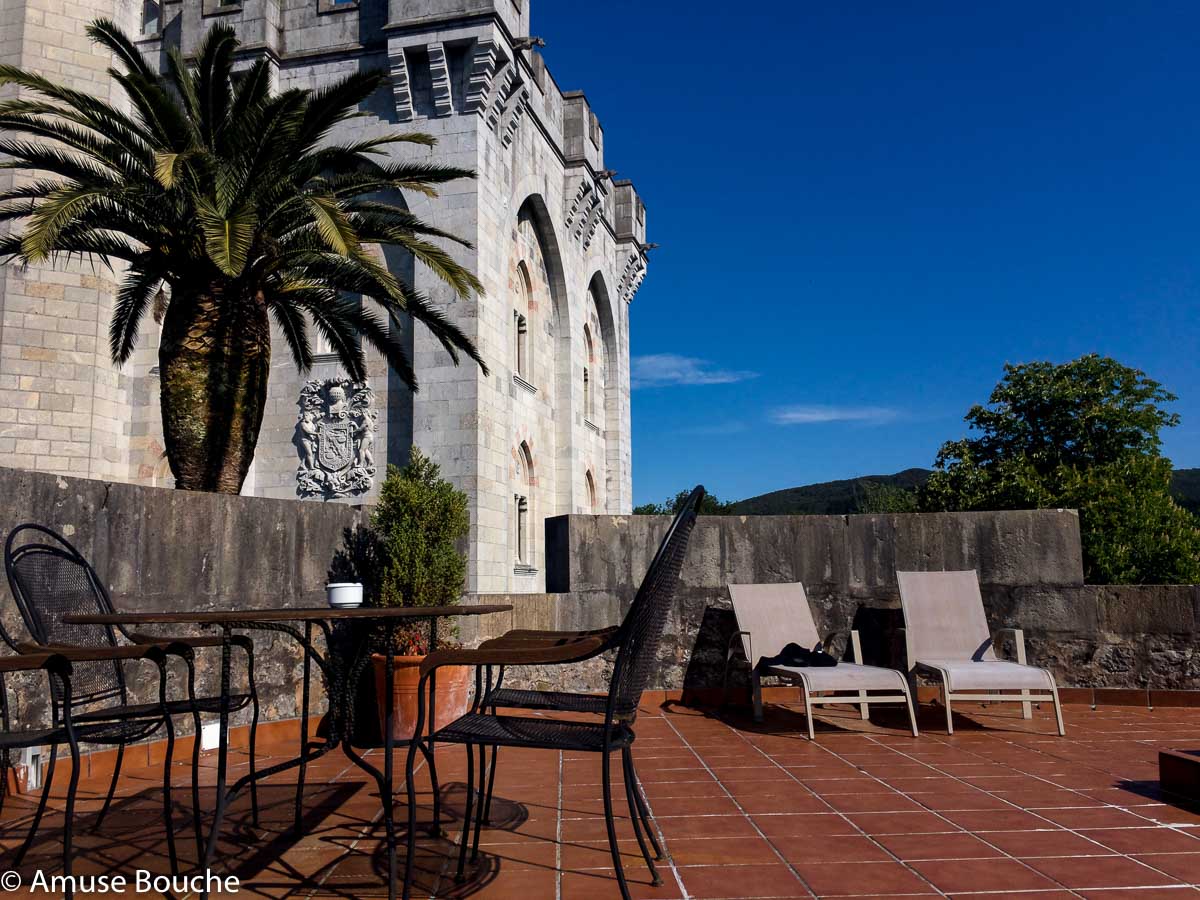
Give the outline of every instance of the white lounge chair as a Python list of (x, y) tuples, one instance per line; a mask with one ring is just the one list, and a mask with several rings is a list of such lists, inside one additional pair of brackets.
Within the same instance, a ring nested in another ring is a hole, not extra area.
[[(1026, 664), (1026, 651), (1022, 629), (1000, 629), (1013, 632), (1017, 658), (1016, 662), (998, 659), (994, 647), (994, 638), (987, 623), (976, 571), (897, 572), (904, 618), (909, 672), (920, 671), (937, 677), (941, 682), (948, 732), (953, 734), (952, 701), (1022, 702), (1024, 719), (1032, 718), (1032, 702), (1051, 701), (1054, 706), (1059, 735), (1065, 735), (1060, 702), (1054, 676), (1049, 670)], [(1004, 694), (999, 691), (1019, 691), (1019, 694)]]
[[(820, 639), (803, 585), (799, 583), (728, 585), (739, 630), (730, 641), (726, 668), (736, 639), (740, 637), (745, 657), (752, 667), (751, 678), (755, 722), (763, 721), (760, 675), (777, 676), (799, 684), (804, 698), (809, 738), (815, 740), (812, 711), (813, 705), (843, 703), (858, 705), (863, 720), (869, 719), (869, 703), (904, 703), (907, 707), (912, 733), (916, 737), (918, 732), (909, 685), (903, 673), (889, 669), (861, 664), (861, 649), (858, 631), (849, 631), (849, 639), (853, 662), (840, 662), (835, 666), (759, 666), (759, 660), (778, 655), (789, 642), (808, 649), (819, 647), (828, 648), (836, 634)], [(884, 691), (888, 693), (870, 695), (867, 691)]]

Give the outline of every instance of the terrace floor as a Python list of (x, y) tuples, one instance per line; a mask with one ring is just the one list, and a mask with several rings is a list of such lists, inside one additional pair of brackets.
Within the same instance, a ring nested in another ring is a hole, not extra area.
[[(639, 722), (635, 758), (669, 858), (660, 864), (666, 884), (652, 888), (626, 821), (621, 822), (627, 871), (635, 898), (951, 897), (1084, 898), (1179, 898), (1195, 895), (1200, 884), (1200, 811), (1172, 801), (1157, 791), (1157, 750), (1200, 746), (1200, 709), (1067, 706), (1068, 738), (1053, 737), (1046, 713), (1023, 722), (1016, 704), (963, 710), (954, 737), (945, 735), (940, 707), (924, 709), (922, 737), (914, 740), (881, 710), (876, 725), (862, 722), (851, 709), (821, 711), (816, 743), (804, 739), (802, 715), (790, 707), (770, 706), (765, 726), (676, 706), (646, 710)], [(463, 803), (463, 749), (447, 748), (438, 752), (450, 837), (420, 842), (417, 896), (576, 900), (619, 897), (604, 836), (598, 759), (556, 753), (501, 751), (492, 826), (482, 836), (480, 858), (462, 884), (454, 882), (452, 855)], [(248, 799), (240, 799), (230, 813), (216, 872), (240, 876), (239, 898), (372, 898), (386, 895), (378, 800), (373, 787), (337, 752), (310, 767), (303, 837), (288, 833), (295, 793), (287, 779), (263, 786), (264, 828), (250, 829)], [(75, 874), (167, 871), (160, 819), (159, 770), (133, 768), (102, 833), (87, 833), (108, 779), (93, 771), (85, 781)], [(32, 857), (20, 868), (27, 886), (37, 868), (58, 872), (61, 816), (49, 818)], [(185, 869), (194, 861), (186, 764), (176, 770), (176, 830)], [(33, 806), (28, 797), (13, 797), (3, 812), (3, 870)], [(429, 819), (429, 781), (421, 775), (421, 818)], [(275, 744), (276, 762), (287, 748)]]

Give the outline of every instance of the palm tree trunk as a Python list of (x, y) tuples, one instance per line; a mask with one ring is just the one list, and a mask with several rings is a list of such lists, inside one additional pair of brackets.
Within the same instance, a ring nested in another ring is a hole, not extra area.
[(159, 352), (162, 419), (167, 458), (178, 489), (238, 494), (252, 462), (264, 412), (270, 364), (270, 326), (262, 293), (240, 295), (237, 282), (214, 282), (204, 292), (172, 298), (166, 312)]

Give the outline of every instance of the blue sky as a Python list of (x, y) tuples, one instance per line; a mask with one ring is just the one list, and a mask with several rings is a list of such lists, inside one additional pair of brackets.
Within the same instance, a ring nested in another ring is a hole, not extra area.
[(533, 0), (533, 33), (546, 38), (545, 58), (562, 88), (585, 90), (605, 129), (607, 166), (634, 180), (648, 207), (649, 240), (661, 243), (632, 309), (634, 482), (635, 502), (653, 501), (699, 481), (725, 500), (800, 484), (930, 465), (941, 442), (964, 434), (963, 414), (992, 390), (1005, 362), (1063, 361), (1094, 350), (1143, 369), (1176, 394), (1183, 424), (1166, 435), (1166, 451), (1179, 467), (1200, 466), (1200, 58), (1200, 5), (1192, 3), (755, 3), (611, 1), (602, 5)]

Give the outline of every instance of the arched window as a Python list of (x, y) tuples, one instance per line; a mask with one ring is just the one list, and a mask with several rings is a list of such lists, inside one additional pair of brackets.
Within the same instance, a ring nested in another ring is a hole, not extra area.
[(597, 493), (594, 479), (590, 470), (585, 473), (585, 478), (589, 507), (590, 512), (595, 512), (597, 508)]
[(532, 547), (530, 527), (530, 495), (533, 482), (533, 464), (530, 450), (527, 442), (522, 442), (517, 451), (517, 482), (514, 494), (514, 512), (513, 531), (515, 564), (519, 567), (530, 567), (532, 563)]
[(529, 329), (528, 319), (532, 289), (527, 267), (523, 261), (517, 266), (518, 294), (514, 316), (514, 358), (513, 369), (516, 375), (527, 381), (531, 375)]
[(583, 407), (585, 419), (591, 421), (594, 417), (594, 387), (592, 383), (592, 367), (594, 363), (594, 347), (590, 327), (584, 324), (584, 338), (585, 360), (583, 372)]

